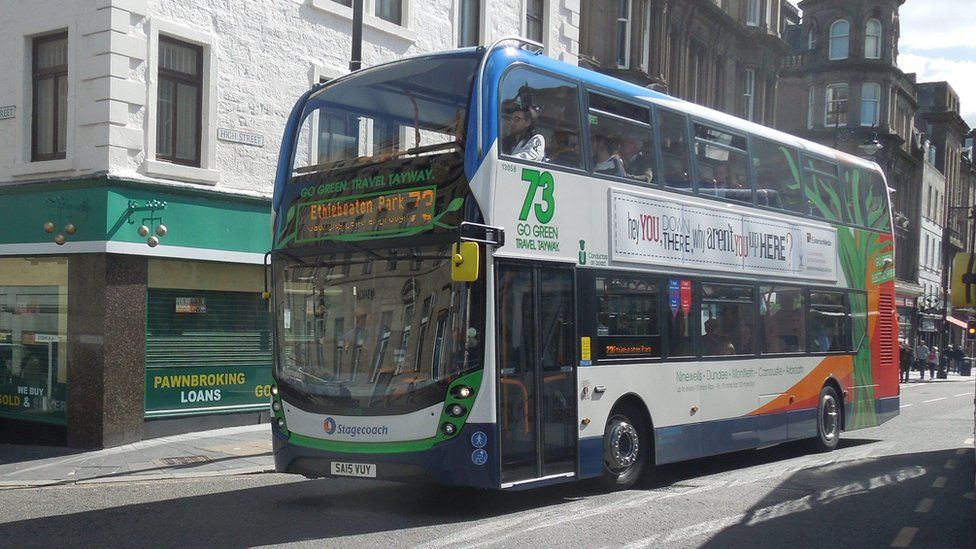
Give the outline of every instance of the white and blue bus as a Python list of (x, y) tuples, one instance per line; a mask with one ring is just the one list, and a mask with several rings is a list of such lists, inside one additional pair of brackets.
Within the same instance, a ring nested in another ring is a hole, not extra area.
[(415, 57), (365, 69), (315, 87), (297, 101), (286, 126), (275, 184), (271, 291), (275, 322), (273, 409), (274, 454), (277, 470), (314, 477), (363, 477), (513, 490), (600, 476), (608, 487), (627, 487), (656, 465), (801, 439), (822, 451), (836, 448), (842, 431), (875, 426), (897, 415), (899, 407), (892, 225), (887, 185), (876, 164), (737, 118), (545, 57), (524, 41), (509, 39), (494, 45)]

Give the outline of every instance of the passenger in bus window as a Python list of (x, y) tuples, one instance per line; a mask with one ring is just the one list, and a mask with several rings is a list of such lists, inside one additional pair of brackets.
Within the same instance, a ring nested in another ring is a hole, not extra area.
[(624, 134), (620, 139), (620, 153), (623, 160), (627, 178), (643, 180), (649, 182), (653, 181), (653, 163), (649, 152), (643, 150), (644, 146), (644, 142), (639, 136), (632, 134)]
[(505, 136), (502, 141), (504, 154), (527, 160), (542, 161), (545, 157), (546, 144), (544, 136), (535, 130), (535, 117), (533, 109), (529, 107), (512, 103), (510, 107), (506, 108), (505, 121)]
[(577, 145), (572, 138), (570, 132), (563, 130), (556, 130), (552, 136), (552, 151), (548, 159), (552, 163), (564, 166), (579, 167), (579, 163), (580, 158)]
[(725, 335), (720, 332), (720, 325), (718, 320), (714, 318), (710, 318), (703, 323), (704, 333), (702, 337), (702, 342), (705, 355), (731, 355), (735, 354), (735, 348), (730, 339)]
[(593, 135), (592, 143), (594, 167), (595, 173), (624, 177), (626, 174), (623, 160), (617, 155), (615, 144), (607, 136), (600, 134)]

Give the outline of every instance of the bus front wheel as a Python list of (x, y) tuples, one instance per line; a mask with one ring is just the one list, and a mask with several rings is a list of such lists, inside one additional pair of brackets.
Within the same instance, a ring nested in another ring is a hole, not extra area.
[(840, 400), (835, 389), (828, 384), (821, 389), (817, 413), (817, 435), (813, 442), (816, 450), (823, 452), (828, 452), (837, 448), (840, 438), (842, 414)]
[(604, 436), (604, 469), (601, 482), (605, 489), (620, 490), (630, 488), (638, 480), (644, 468), (651, 445), (641, 414), (631, 405), (616, 406), (607, 421)]

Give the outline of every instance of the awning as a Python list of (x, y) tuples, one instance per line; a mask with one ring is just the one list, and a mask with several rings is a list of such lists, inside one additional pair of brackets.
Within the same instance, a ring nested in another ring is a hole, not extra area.
[(963, 329), (967, 329), (967, 323), (951, 316), (947, 316), (946, 319), (951, 323)]

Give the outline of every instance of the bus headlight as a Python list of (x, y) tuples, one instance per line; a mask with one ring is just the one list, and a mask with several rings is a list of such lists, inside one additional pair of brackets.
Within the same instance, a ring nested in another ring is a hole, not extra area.
[(278, 401), (274, 401), (271, 406), (273, 411), (276, 412), (280, 412), (282, 407), (280, 402)]
[(272, 385), (271, 388), (271, 395), (273, 396), (277, 396), (279, 393), (278, 389), (276, 385)]
[(447, 414), (453, 417), (461, 417), (466, 413), (466, 409), (461, 405), (456, 403), (451, 405), (447, 407)]
[(279, 428), (284, 429), (285, 429), (285, 419), (282, 417), (278, 417), (280, 418), (277, 418), (276, 422)]
[(448, 422), (442, 423), (441, 429), (444, 434), (448, 436), (452, 436), (456, 434), (457, 430), (456, 426)]
[(460, 399), (464, 399), (468, 398), (472, 396), (474, 392), (472, 388), (468, 386), (464, 385), (461, 385), (454, 387), (453, 391), (452, 391), (455, 397)]

